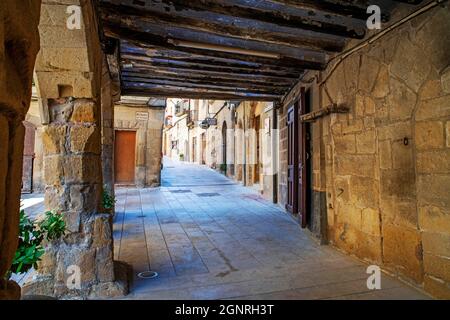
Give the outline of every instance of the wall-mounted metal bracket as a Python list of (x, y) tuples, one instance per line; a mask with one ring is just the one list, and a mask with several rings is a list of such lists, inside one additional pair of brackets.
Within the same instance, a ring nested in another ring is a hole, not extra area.
[(303, 115), (299, 117), (300, 122), (313, 122), (318, 119), (327, 115), (334, 113), (347, 113), (349, 112), (349, 108), (345, 106), (341, 105), (333, 104), (326, 107)]

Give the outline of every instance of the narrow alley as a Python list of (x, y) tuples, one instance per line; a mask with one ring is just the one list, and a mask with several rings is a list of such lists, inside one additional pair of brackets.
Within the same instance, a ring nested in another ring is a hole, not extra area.
[[(183, 163), (166, 158), (162, 178), (162, 188), (152, 189), (118, 188), (116, 192), (118, 199), (114, 228), (115, 259), (132, 264), (134, 273), (134, 281), (127, 299), (324, 299), (332, 298), (343, 299), (422, 299), (427, 297), (388, 275), (382, 274), (382, 290), (368, 291), (366, 265), (337, 251), (331, 247), (318, 245), (298, 226), (297, 222), (277, 206), (264, 200), (254, 191), (232, 182), (220, 174), (204, 166)], [(159, 273), (159, 277), (152, 279), (139, 279), (136, 274), (150, 269)]]
[(0, 0), (0, 300), (165, 300), (158, 307), (167, 307), (161, 320), (177, 314), (169, 304), (183, 300), (213, 300), (450, 299), (450, 79), (450, 0), (302, 0), (98, 0), (30, 1)]

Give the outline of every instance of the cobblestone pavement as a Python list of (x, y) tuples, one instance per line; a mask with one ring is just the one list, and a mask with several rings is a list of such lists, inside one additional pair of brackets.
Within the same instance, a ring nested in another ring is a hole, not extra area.
[[(403, 283), (383, 273), (381, 282), (382, 290), (367, 290), (366, 265), (337, 251), (331, 247), (318, 245), (306, 234), (290, 216), (277, 206), (262, 199), (255, 191), (237, 184), (218, 173), (203, 166), (181, 163), (166, 159), (162, 175), (163, 187), (154, 189), (116, 188), (118, 199), (114, 227), (115, 259), (125, 261), (134, 267), (134, 279), (129, 299), (420, 299), (428, 297)], [(148, 269), (159, 272), (159, 277), (154, 279), (140, 279), (137, 274)]]

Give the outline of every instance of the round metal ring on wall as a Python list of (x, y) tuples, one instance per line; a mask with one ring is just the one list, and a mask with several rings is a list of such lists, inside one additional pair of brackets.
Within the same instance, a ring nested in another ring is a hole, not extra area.
[(138, 274), (138, 277), (144, 279), (152, 279), (158, 277), (158, 273), (153, 271), (144, 271), (146, 272), (142, 272)]

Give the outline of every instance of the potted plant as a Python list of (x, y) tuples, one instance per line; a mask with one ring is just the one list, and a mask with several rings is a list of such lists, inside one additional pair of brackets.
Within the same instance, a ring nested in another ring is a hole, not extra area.
[(179, 154), (180, 161), (184, 161), (184, 154), (182, 153)]

